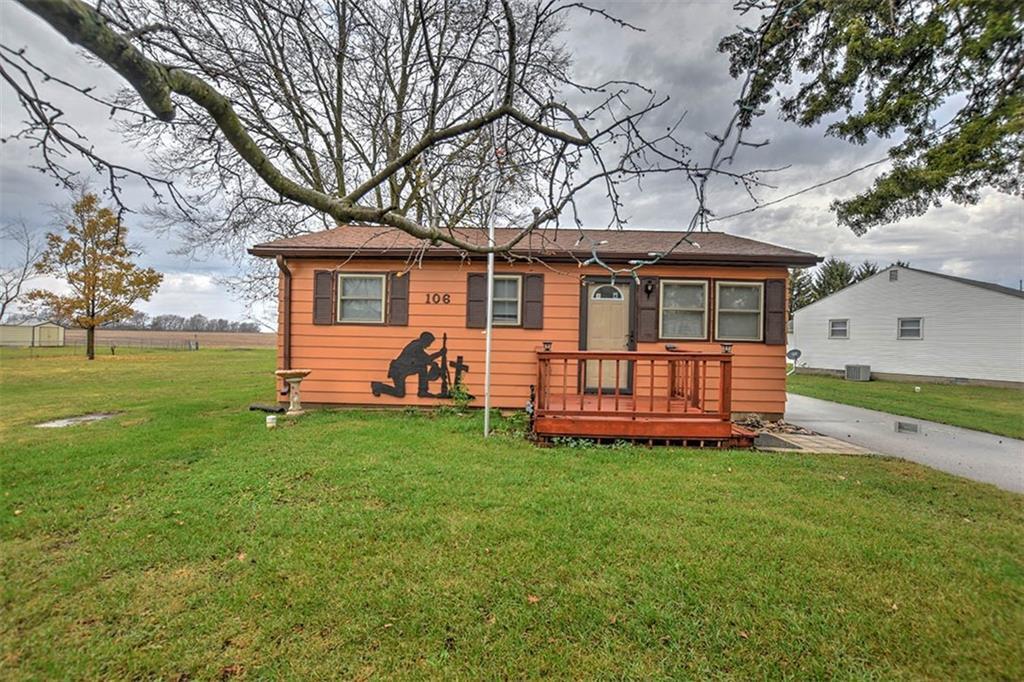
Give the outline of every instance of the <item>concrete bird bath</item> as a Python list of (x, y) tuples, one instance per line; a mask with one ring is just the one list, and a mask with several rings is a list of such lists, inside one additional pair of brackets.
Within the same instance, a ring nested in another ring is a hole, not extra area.
[(289, 405), (285, 416), (295, 416), (303, 414), (300, 398), (300, 387), (301, 381), (313, 370), (307, 369), (288, 369), (275, 371), (275, 375), (284, 380), (288, 384)]

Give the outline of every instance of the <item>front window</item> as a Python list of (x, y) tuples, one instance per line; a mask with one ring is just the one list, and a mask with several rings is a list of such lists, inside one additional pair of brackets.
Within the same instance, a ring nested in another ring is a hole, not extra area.
[(337, 318), (339, 322), (354, 323), (384, 323), (385, 297), (385, 275), (369, 275), (339, 274), (338, 283), (338, 309)]
[(898, 321), (898, 339), (919, 339), (923, 338), (923, 322), (922, 318), (900, 318)]
[(704, 339), (707, 335), (706, 313), (707, 309), (707, 283), (682, 281), (662, 280), (661, 285), (661, 304), (660, 337), (672, 339)]
[(834, 319), (829, 321), (829, 339), (847, 339), (849, 336), (849, 324), (847, 319)]
[(716, 282), (716, 337), (721, 340), (742, 341), (760, 341), (762, 337), (763, 283), (727, 282)]
[(521, 277), (517, 276), (495, 276), (494, 281), (494, 292), (492, 321), (493, 325), (516, 326), (520, 324)]

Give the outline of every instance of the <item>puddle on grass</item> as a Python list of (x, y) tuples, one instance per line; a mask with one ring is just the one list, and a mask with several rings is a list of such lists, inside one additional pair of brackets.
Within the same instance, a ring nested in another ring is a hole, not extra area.
[(95, 413), (63, 418), (37, 424), (33, 425), (37, 428), (62, 428), (80, 424), (104, 420), (116, 416), (116, 412), (110, 413)]

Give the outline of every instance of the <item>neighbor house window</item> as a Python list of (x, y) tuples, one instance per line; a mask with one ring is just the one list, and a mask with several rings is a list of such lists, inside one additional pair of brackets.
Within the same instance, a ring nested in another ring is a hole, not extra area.
[(521, 297), (521, 276), (494, 276), (494, 296), (492, 321), (494, 325), (515, 326), (520, 325)]
[(919, 339), (923, 338), (923, 318), (898, 318), (898, 339)]
[(847, 319), (833, 319), (829, 321), (829, 339), (845, 339), (849, 338), (849, 323)]
[(661, 280), (660, 305), (661, 314), (660, 323), (660, 337), (672, 339), (704, 339), (707, 335), (707, 282)]
[(758, 341), (762, 340), (763, 283), (729, 282), (716, 282), (716, 338), (721, 340), (744, 341)]
[(338, 307), (337, 318), (338, 322), (355, 323), (383, 323), (385, 310), (385, 275), (349, 274), (338, 274)]

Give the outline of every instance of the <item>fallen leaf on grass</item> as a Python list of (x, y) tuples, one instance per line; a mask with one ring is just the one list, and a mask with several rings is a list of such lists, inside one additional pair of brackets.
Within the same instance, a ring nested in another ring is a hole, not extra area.
[(539, 603), (538, 602), (542, 599), (539, 596), (530, 594), (531, 595), (527, 595), (527, 599), (528, 603), (533, 604)]
[(241, 551), (237, 553), (236, 558), (239, 562), (244, 562), (247, 556), (245, 552)]
[(609, 624), (614, 625), (618, 622), (618, 616), (614, 613), (609, 619)]
[(749, 639), (749, 634), (747, 631), (741, 630), (738, 634), (743, 640)]
[(22, 514), (22, 510), (18, 509), (15, 509), (14, 511), (14, 515), (17, 516), (18, 516)]
[(244, 675), (245, 669), (241, 664), (233, 664), (228, 666), (223, 667), (220, 672), (220, 678), (224, 680), (235, 677)]

